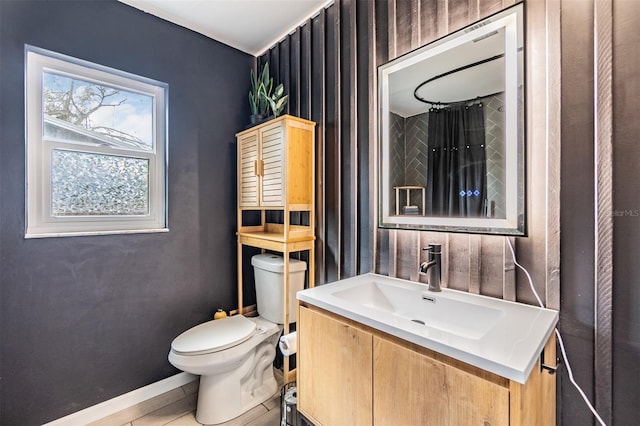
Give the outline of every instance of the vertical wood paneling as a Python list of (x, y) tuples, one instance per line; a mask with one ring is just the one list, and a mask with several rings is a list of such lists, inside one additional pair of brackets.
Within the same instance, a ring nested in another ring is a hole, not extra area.
[(300, 54), (300, 110), (300, 116), (303, 118), (311, 119), (311, 115), (312, 93), (311, 89), (312, 83), (312, 73), (311, 62), (312, 54), (311, 33), (312, 23), (309, 19), (301, 29)]
[(451, 234), (449, 241), (449, 270), (448, 272), (449, 280), (448, 286), (458, 290), (469, 291), (469, 279), (470, 275), (469, 270), (469, 235), (461, 234)]
[(470, 19), (471, 10), (469, 7), (469, 0), (448, 0), (447, 21), (447, 32), (450, 33), (454, 32), (474, 21)]
[(360, 64), (357, 75), (358, 104), (357, 113), (359, 151), (358, 149), (357, 200), (356, 209), (359, 215), (359, 236), (358, 241), (359, 251), (358, 274), (373, 271), (376, 248), (374, 244), (375, 238), (372, 230), (376, 230), (376, 203), (375, 191), (369, 190), (375, 187), (377, 167), (370, 166), (377, 163), (377, 157), (375, 153), (377, 133), (376, 49), (375, 44), (375, 2), (357, 2), (357, 15), (356, 19), (357, 35), (357, 64)]
[(421, 15), (421, 0), (411, 0), (411, 50), (414, 50), (422, 45), (421, 40), (421, 28), (422, 30), (420, 14)]
[(357, 86), (356, 82), (357, 70), (356, 5), (356, 0), (344, 0), (339, 3), (340, 11), (340, 73), (340, 139), (341, 161), (340, 165), (341, 173), (341, 207), (340, 211), (341, 219), (340, 277), (348, 277), (357, 274), (358, 243), (357, 190), (358, 153), (357, 116)]
[[(594, 366), (594, 278), (595, 274), (594, 241), (595, 232), (594, 191), (594, 122), (593, 109), (594, 95), (593, 0), (578, 2), (562, 2), (562, 136), (562, 211), (562, 295), (563, 301), (559, 326), (574, 370), (579, 372), (579, 384), (589, 384), (583, 389), (588, 398), (593, 402)], [(567, 380), (567, 376), (564, 372), (560, 375), (563, 404), (559, 405), (559, 424), (594, 424), (590, 412), (583, 409), (584, 405)], [(537, 2), (531, 5), (535, 10), (529, 13), (532, 19), (536, 16), (541, 19), (545, 15), (539, 10), (545, 5)], [(538, 29), (542, 23), (537, 18), (533, 24)], [(538, 103), (535, 97), (528, 102), (537, 107)], [(585, 34), (576, 38), (575, 34)]]
[(294, 32), (289, 38), (290, 42), (289, 46), (290, 50), (289, 87), (285, 87), (285, 93), (288, 93), (289, 97), (288, 102), (288, 113), (296, 116), (301, 117), (301, 70), (302, 64), (300, 63), (301, 57), (301, 38), (302, 30)]
[(397, 269), (398, 261), (398, 231), (394, 230), (388, 230), (388, 244), (389, 242), (388, 251), (389, 254), (387, 258), (388, 262), (388, 275), (394, 277), (398, 277), (398, 267)]
[(596, 408), (605, 422), (610, 424), (612, 420), (612, 323), (613, 247), (613, 213), (612, 124), (613, 119), (612, 76), (612, 49), (613, 39), (612, 35), (613, 5), (612, 0), (596, 0), (594, 4), (595, 32), (595, 105), (594, 116), (596, 129), (595, 136), (595, 166), (596, 178), (595, 182), (596, 232), (595, 258), (596, 266), (595, 288), (596, 302), (595, 328), (597, 332), (595, 336), (595, 363), (598, 367), (595, 371)]
[(325, 45), (326, 80), (325, 87), (325, 124), (326, 128), (325, 143), (325, 157), (326, 179), (325, 193), (326, 199), (325, 208), (326, 230), (325, 253), (325, 271), (327, 281), (333, 281), (340, 278), (341, 250), (341, 184), (341, 163), (342, 159), (340, 146), (341, 126), (340, 107), (341, 103), (340, 68), (340, 19), (341, 21), (340, 10), (337, 3), (326, 10)]
[[(502, 237), (410, 231), (376, 230), (376, 170), (371, 171), (372, 157), (377, 161), (377, 152), (369, 143), (377, 132), (377, 66), (512, 4), (513, 0), (376, 0), (372, 2), (359, 2), (355, 0), (339, 0), (280, 42), (259, 59), (259, 63), (269, 59), (274, 73), (288, 89), (290, 113), (306, 116), (317, 122), (317, 193), (318, 283), (326, 282), (372, 270), (417, 280), (417, 265), (426, 255), (420, 249), (431, 241), (443, 244), (443, 284), (457, 289), (511, 299), (515, 298), (515, 272)], [(375, 246), (372, 256), (367, 255), (363, 245), (369, 250)], [(369, 242), (365, 234), (375, 239)]]
[[(411, 50), (412, 30), (412, 0), (395, 0), (395, 15), (393, 18), (395, 26), (394, 50), (395, 54), (394, 58), (403, 55)], [(391, 13), (388, 17), (392, 18)]]
[(478, 0), (478, 10), (480, 17), (485, 17), (498, 12), (509, 5), (503, 4), (503, 0)]
[(468, 19), (473, 22), (478, 20), (482, 17), (480, 14), (480, 0), (468, 0), (469, 4), (469, 6)]
[[(375, 0), (375, 13), (373, 17), (373, 25), (375, 30), (374, 39), (370, 42), (374, 44), (371, 48), (375, 51), (375, 65), (376, 67), (388, 61), (390, 56), (389, 50), (390, 46), (389, 38), (392, 32), (392, 28), (390, 26), (389, 13), (389, 8), (392, 3), (387, 0)], [(377, 83), (376, 85), (375, 97), (377, 102)], [(377, 69), (376, 71), (376, 84), (377, 82)]]
[(325, 194), (326, 182), (326, 156), (325, 152), (326, 130), (326, 105), (325, 101), (326, 93), (326, 12), (323, 8), (319, 14), (311, 20), (311, 51), (309, 55), (311, 64), (311, 98), (310, 102), (311, 110), (311, 119), (317, 123), (316, 130), (316, 239), (316, 259), (317, 283), (323, 283), (327, 281), (326, 269), (326, 243), (327, 239), (326, 214), (326, 198)]
[(269, 58), (268, 58), (270, 69), (270, 73), (276, 81), (279, 77), (281, 64), (280, 63), (280, 46), (281, 45), (277, 44), (269, 50)]
[(445, 36), (449, 33), (449, 0), (437, 0), (436, 14), (437, 26), (438, 32), (437, 34), (438, 38)]
[(418, 275), (417, 273), (419, 264), (420, 254), (418, 249), (419, 241), (419, 234), (415, 232), (403, 230), (396, 231), (397, 238), (396, 255), (396, 263), (395, 268), (397, 277), (412, 280), (416, 280)]
[[(549, 124), (560, 113), (548, 100), (547, 95), (550, 89), (550, 69), (551, 57), (548, 53), (553, 52), (560, 47), (559, 41), (548, 39), (547, 27), (549, 23), (548, 17), (547, 0), (532, 0), (527, 3), (526, 15), (526, 69), (536, 71), (527, 73), (526, 97), (527, 101), (526, 134), (526, 179), (528, 183), (527, 200), (527, 229), (529, 237), (517, 239), (515, 247), (520, 263), (530, 272), (536, 289), (542, 300), (546, 300), (545, 290), (549, 276), (549, 272), (545, 255), (548, 249), (547, 233), (555, 233), (556, 230), (548, 228), (547, 218), (550, 211), (560, 207), (549, 203), (548, 170), (560, 161), (559, 157), (551, 158), (548, 154), (548, 145), (554, 145), (559, 142), (551, 139)], [(537, 303), (528, 283), (527, 277), (518, 270), (516, 279), (518, 300), (533, 304)]]
[[(377, 136), (377, 66), (410, 50), (514, 4), (517, 0), (337, 0), (334, 4), (312, 19), (283, 43), (279, 43), (258, 59), (258, 66), (268, 60), (275, 75), (282, 76), (282, 69), (287, 68), (288, 84), (297, 98), (290, 103), (291, 113), (308, 114), (317, 124), (317, 282), (322, 283), (352, 273), (366, 272), (368, 263), (380, 273), (411, 278), (427, 255), (420, 249), (432, 242), (443, 244), (443, 285), (506, 299), (534, 303), (525, 276), (516, 270), (505, 237), (376, 229), (376, 178), (377, 152), (373, 143)], [(560, 21), (567, 11), (582, 7), (583, 2), (571, 0), (526, 0), (527, 92), (527, 169), (528, 191), (527, 210), (528, 238), (509, 238), (517, 249), (518, 259), (532, 274), (536, 287), (548, 307), (560, 308), (559, 258), (560, 116)], [(612, 291), (610, 273), (609, 222), (613, 200), (598, 204), (597, 220), (592, 211), (578, 213), (588, 217), (589, 227), (567, 225), (569, 256), (579, 256), (590, 264), (586, 267), (576, 260), (569, 263), (563, 278), (580, 282), (580, 274), (593, 275), (589, 268), (598, 268), (598, 283), (593, 292), (601, 292), (595, 305), (598, 347), (582, 357), (581, 381), (596, 384), (586, 391), (597, 393), (597, 403), (607, 417), (611, 412), (611, 384), (612, 324), (606, 322), (613, 309), (607, 293)], [(599, 114), (611, 107), (610, 88), (598, 84), (598, 102), (595, 109), (600, 133), (597, 143), (610, 140), (612, 118)], [(565, 52), (570, 65), (580, 61), (577, 57), (591, 51), (592, 33), (582, 32), (584, 41), (574, 41), (569, 30), (565, 35), (570, 46), (584, 48)], [(570, 330), (578, 322), (588, 325), (590, 315), (584, 323), (581, 301), (563, 305), (564, 326)], [(585, 129), (571, 134), (590, 142), (589, 123), (570, 121), (586, 107), (569, 102), (567, 107), (568, 131), (574, 123)], [(586, 241), (589, 254), (583, 253), (574, 233), (583, 231), (595, 236), (591, 229), (598, 219), (598, 243)], [(576, 411), (568, 417), (588, 417), (581, 402), (574, 402), (569, 390), (563, 390), (563, 399), (571, 400), (566, 409)], [(597, 4), (599, 21), (611, 18), (611, 0), (591, 0)], [(579, 89), (584, 95), (570, 94), (571, 100), (589, 98), (592, 85), (584, 81), (569, 87)], [(598, 154), (604, 175), (611, 155), (606, 145)], [(599, 27), (596, 49), (609, 42), (606, 28)], [(593, 187), (602, 184), (597, 193), (607, 194), (607, 183), (594, 178)], [(628, 98), (628, 93), (621, 88), (616, 103)], [(576, 222), (577, 213), (569, 212), (564, 221)], [(577, 347), (588, 340), (573, 336)], [(582, 206), (570, 197), (568, 206)], [(570, 295), (574, 295), (579, 284), (574, 283)], [(611, 70), (598, 70), (599, 78)], [(588, 80), (590, 69), (580, 77)], [(619, 2), (626, 7), (636, 2)], [(373, 241), (367, 244), (367, 230)], [(593, 296), (581, 293), (581, 300)]]
[(640, 275), (640, 263), (637, 256), (640, 252), (640, 203), (637, 198), (640, 191), (640, 145), (637, 138), (640, 133), (640, 122), (637, 118), (637, 113), (640, 109), (640, 57), (639, 53), (640, 39), (640, 2), (631, 1), (623, 2), (617, 1), (614, 6), (613, 27), (613, 109), (615, 113), (613, 117), (613, 204), (615, 211), (613, 230), (613, 280), (615, 287), (613, 294), (613, 373), (612, 382), (613, 404), (612, 411), (615, 424), (632, 424), (637, 421), (640, 404), (640, 394), (636, 391), (640, 378), (640, 365), (637, 361), (640, 357), (640, 320), (639, 316), (640, 294), (638, 283)]
[[(516, 281), (515, 268), (516, 268), (510, 248), (506, 238), (505, 238), (502, 251), (503, 257), (503, 263), (504, 267), (502, 281), (503, 286), (502, 291), (503, 299), (511, 301), (516, 301), (516, 287), (515, 283)], [(507, 237), (512, 247), (515, 245), (515, 238), (511, 237)]]
[[(291, 66), (291, 37), (289, 36), (283, 39), (278, 45), (279, 55), (279, 61), (277, 73), (273, 73), (274, 77), (274, 90), (277, 83), (282, 83), (290, 97), (295, 95), (291, 90), (290, 72)], [(292, 103), (290, 98), (283, 112), (290, 113), (291, 108), (295, 108)]]
[(480, 235), (469, 235), (468, 239), (469, 245), (469, 269), (468, 292), (476, 294), (480, 294), (480, 286), (483, 278), (482, 271), (483, 262), (482, 255), (482, 240)]
[(423, 45), (438, 38), (440, 33), (438, 27), (438, 9), (442, 6), (442, 2), (435, 2), (432, 0), (421, 0), (420, 5), (419, 25), (420, 27), (420, 45)]
[(389, 0), (387, 6), (387, 18), (388, 36), (387, 40), (388, 52), (388, 60), (395, 59), (398, 55), (396, 49), (397, 41), (396, 43), (397, 33), (396, 17), (397, 15), (396, 11), (397, 3), (395, 0)]
[[(550, 207), (547, 211), (546, 236), (546, 267), (547, 275), (545, 291), (545, 303), (547, 308), (560, 310), (560, 207), (561, 169), (561, 144), (547, 142), (547, 157), (554, 160), (549, 160), (547, 166), (547, 202)], [(554, 43), (547, 49), (548, 65), (548, 78), (547, 103), (549, 110), (547, 117), (547, 129), (548, 141), (557, 141), (561, 140), (561, 86), (561, 49)], [(561, 11), (560, 0), (547, 0), (546, 15), (548, 40), (561, 40)]]
[[(506, 240), (504, 238), (488, 236), (481, 236), (481, 241), (480, 245), (481, 249), (480, 282), (480, 293), (489, 296), (507, 299), (509, 289), (514, 294), (510, 300), (515, 300), (515, 280), (513, 274), (513, 264), (510, 259), (505, 257)], [(511, 269), (512, 275), (506, 275), (506, 271)]]

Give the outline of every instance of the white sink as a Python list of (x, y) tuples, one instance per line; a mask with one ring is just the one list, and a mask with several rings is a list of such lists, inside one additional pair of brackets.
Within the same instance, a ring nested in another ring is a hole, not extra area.
[(300, 301), (325, 309), (373, 328), (436, 351), (516, 381), (524, 383), (558, 320), (558, 311), (447, 289), (440, 292), (429, 292), (426, 285), (376, 274), (365, 274), (298, 292), (297, 297)]
[(504, 314), (502, 310), (491, 307), (484, 306), (476, 301), (471, 302), (467, 301), (456, 300), (457, 293), (443, 292), (436, 293), (427, 291), (423, 288), (413, 288), (395, 283), (383, 282), (379, 278), (332, 292), (333, 296), (355, 304), (389, 313), (399, 318), (425, 326), (471, 339), (477, 339), (483, 336), (493, 327)]

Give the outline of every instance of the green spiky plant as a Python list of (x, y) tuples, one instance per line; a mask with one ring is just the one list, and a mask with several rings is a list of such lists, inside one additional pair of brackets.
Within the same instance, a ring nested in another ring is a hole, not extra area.
[(252, 115), (266, 117), (270, 109), (276, 118), (283, 110), (288, 99), (288, 95), (284, 95), (284, 89), (281, 83), (273, 90), (273, 79), (270, 75), (269, 64), (265, 63), (259, 75), (256, 75), (252, 69), (250, 74), (251, 80), (251, 90), (249, 93), (249, 102)]
[(268, 99), (269, 104), (274, 115), (276, 117), (282, 112), (288, 100), (288, 95), (284, 95), (284, 91), (283, 84), (279, 84), (275, 89), (273, 95), (269, 96)]
[(265, 95), (266, 92), (271, 90), (273, 82), (269, 75), (269, 66), (266, 62), (259, 76), (256, 75), (252, 69), (250, 73), (251, 86), (251, 90), (249, 93), (249, 100), (251, 112), (252, 115), (261, 116), (267, 115), (269, 103)]

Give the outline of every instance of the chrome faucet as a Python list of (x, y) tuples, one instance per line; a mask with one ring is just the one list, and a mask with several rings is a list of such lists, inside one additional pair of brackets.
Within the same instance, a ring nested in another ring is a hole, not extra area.
[(441, 292), (441, 244), (431, 244), (427, 248), (422, 249), (428, 251), (428, 259), (419, 265), (419, 274), (426, 274), (427, 276), (428, 290), (434, 292)]

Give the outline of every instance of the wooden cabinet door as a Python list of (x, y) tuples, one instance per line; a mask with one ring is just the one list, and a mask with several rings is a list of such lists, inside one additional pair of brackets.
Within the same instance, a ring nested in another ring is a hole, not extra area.
[(284, 184), (285, 180), (284, 159), (284, 153), (285, 135), (283, 121), (279, 121), (271, 125), (260, 128), (261, 157), (261, 181), (260, 205), (265, 206), (281, 207), (284, 206)]
[(373, 336), (374, 387), (373, 391), (374, 425), (384, 425), (457, 426), (462, 425), (495, 426), (509, 424), (509, 390), (505, 387), (471, 374), (389, 341)]
[(240, 207), (255, 207), (259, 206), (259, 200), (260, 184), (258, 172), (259, 170), (259, 143), (258, 132), (253, 132), (242, 135), (238, 139), (238, 203)]
[(356, 328), (321, 313), (300, 306), (298, 324), (298, 362), (297, 371), (298, 409), (315, 424), (328, 426), (335, 425), (372, 425), (372, 334)]

